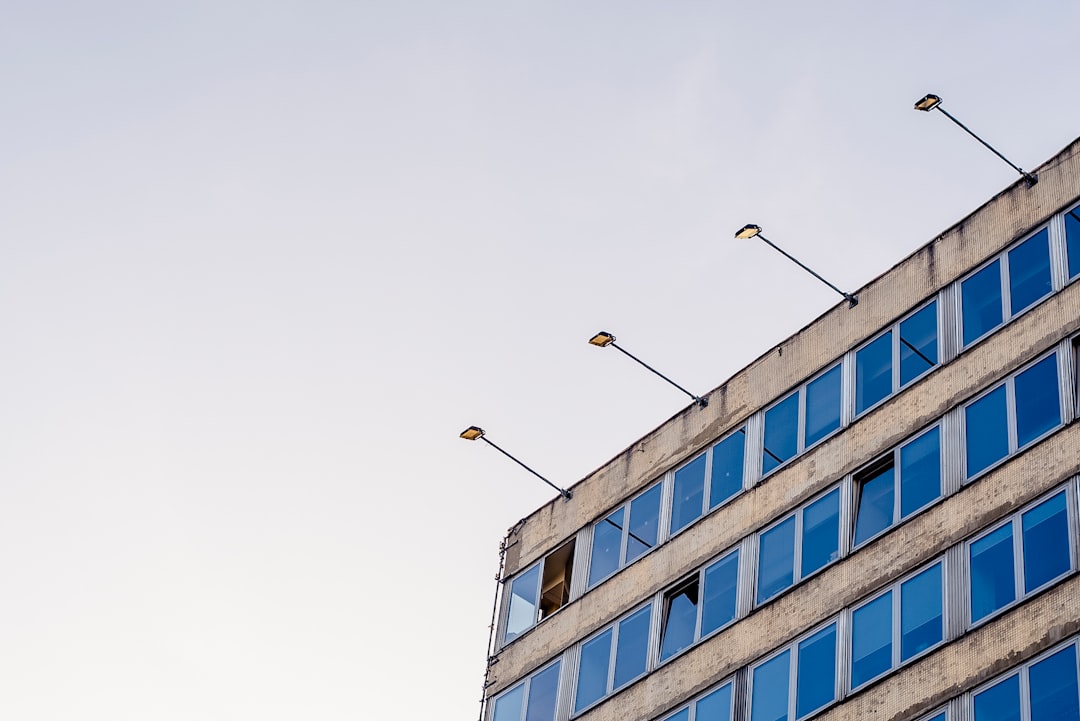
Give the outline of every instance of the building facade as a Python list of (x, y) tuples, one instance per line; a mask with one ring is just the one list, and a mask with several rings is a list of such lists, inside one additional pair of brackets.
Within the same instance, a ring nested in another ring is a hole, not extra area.
[(859, 291), (858, 306), (838, 305), (710, 392), (706, 408), (688, 407), (571, 488), (573, 499), (557, 498), (521, 521), (507, 537), (498, 616), (485, 685), (482, 721), (803, 721), (1080, 721), (1080, 434), (1077, 373), (1080, 330), (1080, 140), (1037, 168), (1039, 182), (1031, 188), (1019, 181)]

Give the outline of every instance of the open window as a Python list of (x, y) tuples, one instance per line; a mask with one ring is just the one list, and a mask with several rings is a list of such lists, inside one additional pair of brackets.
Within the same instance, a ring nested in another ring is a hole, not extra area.
[(511, 580), (509, 584), (509, 603), (504, 630), (503, 643), (508, 643), (527, 630), (562, 607), (569, 601), (575, 542), (571, 540)]

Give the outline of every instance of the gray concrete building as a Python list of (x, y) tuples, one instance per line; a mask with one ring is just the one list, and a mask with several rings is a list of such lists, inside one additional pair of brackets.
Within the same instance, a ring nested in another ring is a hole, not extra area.
[(1080, 139), (1037, 168), (1038, 184), (1017, 182), (858, 291), (858, 305), (841, 303), (713, 390), (704, 409), (692, 404), (572, 487), (572, 499), (556, 498), (524, 519), (507, 537), (497, 623), (487, 670), (482, 721), (1080, 721), (1078, 646), (1080, 642), (1080, 440), (1077, 369), (1080, 299)]

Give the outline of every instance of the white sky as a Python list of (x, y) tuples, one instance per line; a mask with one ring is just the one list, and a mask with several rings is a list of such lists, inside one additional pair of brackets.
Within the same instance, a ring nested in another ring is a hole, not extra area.
[(928, 92), (1024, 168), (1034, 167), (1080, 134), (1075, 52), (1080, 6), (1073, 0), (1034, 2), (530, 2), (214, 1), (0, 2), (0, 338), (0, 717), (22, 721), (476, 718), (500, 538), (508, 526), (552, 497), (552, 492), (491, 449), (456, 438), (471, 423), (559, 484), (574, 483), (686, 404), (686, 398), (620, 356), (584, 343), (599, 328), (695, 392), (704, 393), (839, 300), (760, 243), (735, 243), (731, 234), (748, 221), (844, 289), (860, 287), (1014, 180), (1014, 172), (937, 114), (915, 113), (911, 103)]

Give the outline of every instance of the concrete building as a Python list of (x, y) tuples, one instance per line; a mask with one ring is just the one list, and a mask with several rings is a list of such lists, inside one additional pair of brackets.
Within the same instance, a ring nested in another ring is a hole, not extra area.
[(1077, 419), (1077, 340), (1080, 327), (1080, 139), (1041, 166), (1033, 188), (1019, 181), (860, 290), (858, 306), (838, 305), (710, 392), (706, 408), (691, 405), (571, 488), (573, 499), (557, 498), (525, 518), (507, 537), (501, 599), (485, 689), (483, 721), (1009, 721), (1080, 720), (1077, 659), (1080, 640), (1080, 426)]

